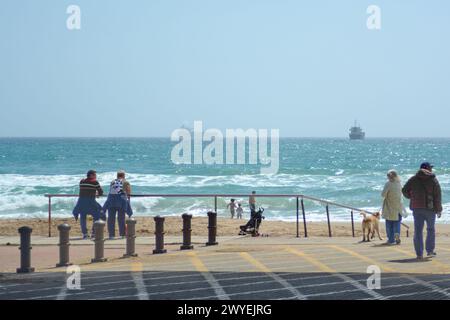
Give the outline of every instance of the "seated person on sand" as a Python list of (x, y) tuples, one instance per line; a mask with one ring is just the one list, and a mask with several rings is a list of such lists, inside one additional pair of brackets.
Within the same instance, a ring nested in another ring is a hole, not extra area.
[(125, 235), (125, 222), (126, 214), (131, 217), (133, 213), (131, 207), (129, 199), (129, 195), (131, 194), (131, 186), (129, 182), (125, 179), (125, 172), (121, 170), (117, 172), (117, 178), (110, 183), (110, 190), (106, 201), (103, 207), (104, 212), (108, 211), (108, 219), (107, 219), (109, 238), (111, 239), (115, 239), (115, 221), (117, 216), (119, 231), (119, 236), (123, 238)]
[[(96, 201), (96, 196), (100, 196), (103, 195), (103, 191), (97, 179), (96, 172), (95, 170), (89, 170), (87, 173), (87, 178), (80, 181), (79, 186), (79, 197), (75, 207), (72, 212), (77, 222), (79, 215), (80, 217), (80, 223), (83, 239), (87, 239), (89, 237), (88, 235), (86, 217), (88, 215), (92, 215), (94, 222), (100, 219), (104, 219), (104, 215), (102, 210), (102, 206)], [(92, 236), (94, 236), (94, 227), (92, 230)]]
[(233, 219), (235, 214), (236, 204), (235, 199), (231, 199), (227, 206), (227, 208), (230, 208), (231, 219)]

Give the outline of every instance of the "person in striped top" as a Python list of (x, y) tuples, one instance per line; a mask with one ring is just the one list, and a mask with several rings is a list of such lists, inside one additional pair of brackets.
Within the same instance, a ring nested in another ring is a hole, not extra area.
[[(76, 205), (72, 213), (77, 221), (80, 216), (80, 225), (83, 236), (83, 240), (88, 238), (87, 224), (86, 219), (87, 215), (92, 215), (94, 222), (100, 219), (106, 220), (101, 205), (96, 201), (96, 197), (103, 195), (103, 190), (97, 180), (96, 170), (89, 170), (87, 173), (87, 178), (81, 180), (79, 184), (79, 197)], [(94, 236), (94, 229), (92, 229), (92, 236)]]

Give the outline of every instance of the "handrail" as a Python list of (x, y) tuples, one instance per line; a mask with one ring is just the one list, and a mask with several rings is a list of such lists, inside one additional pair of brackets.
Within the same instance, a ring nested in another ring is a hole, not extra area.
[[(145, 197), (180, 198), (184, 197), (195, 198), (203, 197), (208, 198), (215, 198), (215, 212), (217, 212), (217, 198), (236, 197), (247, 197), (251, 196), (258, 197), (281, 198), (294, 198), (302, 200), (302, 208), (305, 227), (305, 235), (306, 233), (306, 224), (305, 213), (303, 203), (304, 199), (316, 202), (319, 202), (326, 205), (327, 214), (329, 223), (329, 218), (328, 207), (333, 206), (347, 209), (352, 211), (351, 218), (352, 216), (352, 227), (353, 225), (353, 211), (374, 214), (373, 212), (343, 204), (302, 194), (131, 194), (130, 197), (139, 198)], [(72, 197), (79, 197), (79, 194), (45, 194), (49, 201), (48, 208), (49, 230), (49, 238), (51, 235), (51, 198)], [(298, 238), (298, 233), (299, 206), (297, 204), (297, 236)], [(409, 226), (403, 223), (401, 223), (407, 230), (407, 235), (409, 235)], [(104, 197), (107, 195), (97, 196), (98, 197)], [(332, 232), (329, 229), (330, 237)]]

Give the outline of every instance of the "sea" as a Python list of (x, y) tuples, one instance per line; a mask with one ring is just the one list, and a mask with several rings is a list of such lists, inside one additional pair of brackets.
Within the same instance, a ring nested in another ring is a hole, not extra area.
[[(414, 175), (422, 161), (429, 161), (433, 163), (442, 188), (444, 213), (439, 223), (450, 223), (450, 139), (372, 138), (360, 141), (352, 141), (342, 138), (281, 138), (279, 144), (279, 173), (260, 174), (260, 164), (228, 164), (224, 165), (188, 164), (177, 164), (171, 161), (171, 152), (176, 143), (167, 138), (0, 138), (0, 218), (46, 218), (48, 213), (48, 200), (44, 194), (77, 194), (79, 182), (89, 169), (96, 169), (100, 183), (107, 193), (111, 181), (119, 169), (125, 170), (135, 194), (248, 194), (253, 190), (260, 194), (303, 194), (370, 211), (380, 210), (382, 203), (381, 192), (386, 180), (386, 174), (389, 169), (397, 169), (403, 182)], [(176, 216), (187, 212), (197, 216), (205, 216), (206, 212), (214, 208), (214, 198), (175, 198), (154, 197), (150, 198), (132, 198), (132, 205), (136, 216)], [(266, 219), (275, 220), (294, 221), (296, 216), (296, 198), (267, 198), (259, 197), (256, 204), (265, 208)], [(70, 217), (76, 198), (53, 198), (52, 203), (52, 217)], [(305, 200), (307, 221), (326, 221), (326, 211), (323, 203)], [(330, 216), (332, 221), (349, 221), (351, 211), (330, 205)], [(218, 216), (230, 216), (226, 206), (230, 199), (226, 196), (217, 200)], [(244, 218), (249, 216), (248, 197), (241, 197), (236, 199), (243, 204)], [(98, 202), (103, 203), (106, 198), (100, 198)]]

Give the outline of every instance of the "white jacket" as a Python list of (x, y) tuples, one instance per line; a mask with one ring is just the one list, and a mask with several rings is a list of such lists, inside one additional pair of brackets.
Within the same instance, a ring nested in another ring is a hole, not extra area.
[(403, 214), (404, 209), (403, 205), (402, 186), (399, 181), (388, 181), (385, 185), (382, 193), (382, 197), (384, 198), (383, 204), (382, 213), (383, 218), (387, 220), (398, 221), (399, 219), (399, 214)]

